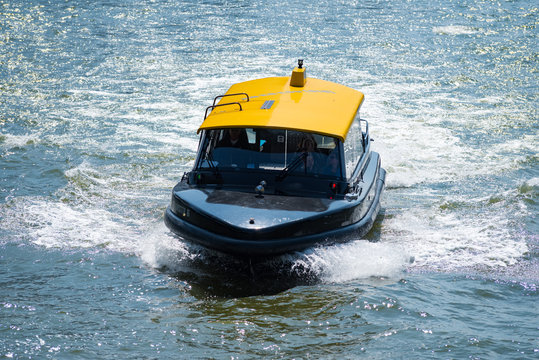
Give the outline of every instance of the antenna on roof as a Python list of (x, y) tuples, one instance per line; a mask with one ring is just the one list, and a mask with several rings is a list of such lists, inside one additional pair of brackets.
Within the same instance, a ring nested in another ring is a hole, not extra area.
[(304, 87), (306, 83), (306, 68), (303, 67), (303, 59), (298, 59), (298, 67), (293, 70), (292, 73), (290, 81), (290, 86), (297, 87)]

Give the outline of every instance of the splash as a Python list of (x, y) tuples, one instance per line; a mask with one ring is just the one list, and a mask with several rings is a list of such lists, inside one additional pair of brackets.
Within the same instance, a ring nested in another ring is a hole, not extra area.
[(341, 283), (357, 279), (382, 278), (400, 279), (403, 272), (413, 259), (408, 256), (402, 247), (395, 244), (375, 243), (362, 240), (355, 240), (348, 243), (329, 246), (322, 246), (263, 260), (255, 260), (249, 265), (250, 261), (246, 259), (241, 259), (185, 242), (180, 238), (170, 234), (163, 224), (155, 224), (139, 241), (138, 254), (145, 263), (154, 268), (165, 270), (170, 273), (183, 272), (199, 273), (203, 271), (211, 272), (219, 269), (228, 271), (232, 274), (238, 269), (250, 266), (254, 277), (270, 274), (287, 274), (291, 277), (306, 281), (319, 281), (333, 283)]
[(187, 244), (171, 234), (162, 222), (154, 224), (146, 231), (144, 235), (140, 237), (137, 246), (137, 253), (146, 264), (151, 267), (157, 269), (165, 269), (170, 272), (174, 273), (179, 271), (185, 267), (185, 264), (193, 261), (200, 255), (191, 249)]
[(314, 248), (301, 253), (296, 253), (292, 262), (292, 268), (300, 272), (313, 273), (324, 282), (340, 283), (358, 279), (367, 279), (373, 277), (399, 279), (411, 260), (401, 246), (393, 244), (356, 240), (348, 243)]

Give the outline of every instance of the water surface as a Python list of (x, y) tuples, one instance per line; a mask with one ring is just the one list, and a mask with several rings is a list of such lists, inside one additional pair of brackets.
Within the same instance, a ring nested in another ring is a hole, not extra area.
[[(539, 266), (538, 209), (537, 5), (531, 1), (397, 2), (375, 1), (270, 2), (256, 1), (0, 1), (0, 357), (9, 358), (381, 358), (535, 358), (539, 356), (538, 297)], [(288, 75), (299, 57), (305, 60), (309, 76), (339, 82), (366, 93), (362, 112), (388, 175), (381, 216), (366, 238), (335, 246), (315, 248), (253, 265), (179, 242), (162, 224), (172, 187), (192, 165), (198, 141), (196, 131), (210, 102), (234, 83), (260, 77)]]

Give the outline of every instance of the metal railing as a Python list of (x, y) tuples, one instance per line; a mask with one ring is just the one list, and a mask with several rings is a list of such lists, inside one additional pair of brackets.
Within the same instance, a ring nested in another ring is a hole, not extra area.
[(204, 120), (207, 118), (208, 114), (208, 110), (212, 110), (215, 108), (223, 106), (232, 105), (238, 105), (241, 112), (243, 110), (241, 104), (238, 102), (233, 102), (229, 103), (221, 104), (209, 106), (206, 109), (205, 113)]
[(232, 94), (227, 94), (216, 96), (213, 101), (212, 105), (207, 107), (205, 111), (204, 121), (206, 119), (208, 115), (208, 111), (218, 107), (232, 105), (238, 105), (240, 111), (243, 111), (242, 107), (240, 102), (231, 102), (227, 103), (219, 104), (216, 105), (217, 100), (226, 97), (234, 96), (245, 95), (247, 100), (245, 101), (249, 102), (250, 100), (249, 95), (246, 93), (236, 93)]
[(220, 95), (215, 97), (212, 105), (214, 106), (216, 104), (217, 100), (217, 99), (226, 97), (231, 96), (245, 95), (247, 99), (247, 102), (249, 102), (249, 95), (246, 93), (235, 93), (233, 94), (228, 94)]

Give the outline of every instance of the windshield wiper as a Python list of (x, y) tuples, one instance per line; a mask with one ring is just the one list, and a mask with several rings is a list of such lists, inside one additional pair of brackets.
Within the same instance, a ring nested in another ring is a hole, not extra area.
[(214, 161), (213, 156), (211, 152), (208, 152), (206, 158), (207, 161), (209, 166), (212, 170), (217, 178), (220, 178), (221, 176), (217, 166), (214, 163)]
[(286, 167), (276, 176), (276, 181), (281, 181), (285, 178), (303, 162), (305, 164), (308, 154), (307, 152), (304, 152), (299, 155)]

